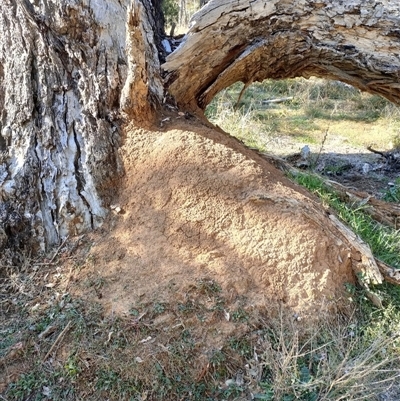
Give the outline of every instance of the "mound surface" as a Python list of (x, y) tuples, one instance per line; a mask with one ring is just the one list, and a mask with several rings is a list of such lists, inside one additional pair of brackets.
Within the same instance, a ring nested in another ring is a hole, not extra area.
[(349, 246), (329, 228), (329, 220), (321, 211), (323, 207), (261, 157), (243, 146), (235, 139), (199, 124), (176, 119), (173, 127), (157, 131), (128, 129), (123, 151), (126, 174), (118, 202), (123, 212), (111, 218), (110, 227), (99, 236), (91, 252), (94, 261), (92, 270), (106, 285), (102, 285), (101, 294), (93, 293), (108, 310), (118, 313), (127, 313), (135, 304), (156, 299), (161, 303), (179, 299), (196, 280), (209, 279), (219, 284), (232, 305), (243, 304), (268, 308), (283, 304), (298, 314), (308, 315), (320, 309), (335, 307), (338, 298), (343, 294), (344, 284), (354, 280), (349, 257)]

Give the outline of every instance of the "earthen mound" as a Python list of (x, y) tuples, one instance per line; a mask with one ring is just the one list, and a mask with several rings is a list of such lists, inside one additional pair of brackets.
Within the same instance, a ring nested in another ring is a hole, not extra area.
[(246, 148), (235, 139), (197, 123), (177, 120), (178, 128), (166, 128), (156, 131), (128, 129), (123, 151), (123, 156), (126, 173), (117, 203), (122, 213), (112, 217), (109, 230), (99, 237), (91, 252), (95, 259), (94, 268), (107, 284), (102, 288), (101, 301), (109, 310), (119, 313), (127, 312), (139, 300), (157, 300), (165, 302), (178, 299), (197, 280), (207, 278), (220, 285), (225, 296), (233, 305), (239, 301), (252, 306), (271, 308), (277, 305), (284, 305), (298, 314), (308, 315), (318, 310), (335, 307), (343, 294), (345, 284), (353, 281), (349, 248), (339, 233), (332, 231), (330, 222), (319, 203), (258, 155)]

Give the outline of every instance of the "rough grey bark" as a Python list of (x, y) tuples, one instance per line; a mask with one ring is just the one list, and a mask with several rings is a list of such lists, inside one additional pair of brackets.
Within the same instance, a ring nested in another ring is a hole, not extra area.
[(179, 48), (169, 56), (163, 67), (168, 74), (167, 78), (169, 89), (181, 106), (201, 112), (220, 90), (238, 81), (247, 84), (269, 78), (279, 79), (302, 76), (306, 77), (315, 76), (343, 81), (365, 91), (379, 94), (396, 103), (400, 103), (400, 2), (387, 0), (264, 0), (260, 1), (246, 0), (211, 0), (203, 9), (193, 16), (190, 30)]
[(144, 0), (1, 0), (0, 6), (0, 250), (10, 246), (44, 249), (46, 245), (57, 243), (60, 238), (98, 226), (106, 215), (110, 194), (114, 192), (123, 170), (118, 154), (122, 117), (150, 120), (163, 95), (163, 85), (160, 77), (159, 48), (163, 23), (157, 0)]
[[(161, 77), (163, 22), (159, 0), (1, 0), (0, 8), (0, 251), (9, 246), (43, 249), (70, 234), (76, 234), (100, 225), (106, 214), (111, 195), (115, 193), (123, 169), (118, 154), (123, 118), (134, 121), (139, 125), (149, 125), (155, 117), (164, 97), (164, 83)], [(399, 22), (400, 7), (397, 2), (364, 0), (298, 0), (211, 0), (194, 18), (193, 25), (182, 46), (171, 55), (164, 66), (170, 91), (180, 105), (198, 111), (204, 108), (219, 90), (238, 80), (248, 83), (256, 80), (314, 75), (342, 80), (370, 92), (380, 93), (396, 103), (400, 101), (399, 73), (400, 69)]]

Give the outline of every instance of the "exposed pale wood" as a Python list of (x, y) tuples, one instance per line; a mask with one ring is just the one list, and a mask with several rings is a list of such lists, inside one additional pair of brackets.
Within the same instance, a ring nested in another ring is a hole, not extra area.
[(379, 94), (396, 103), (400, 103), (400, 40), (400, 3), (387, 0), (324, 0), (312, 1), (262, 0), (258, 1), (246, 0), (212, 0), (192, 18), (191, 28), (180, 47), (168, 57), (163, 67), (168, 74), (167, 79), (169, 90), (176, 98), (180, 105), (200, 113), (220, 90), (238, 81), (246, 83), (271, 78), (278, 79), (301, 76), (305, 77), (316, 76), (343, 81), (365, 91)]
[(355, 250), (359, 252), (360, 260), (358, 261), (353, 257), (353, 269), (355, 273), (359, 278), (361, 283), (367, 284), (381, 284), (383, 280), (383, 277), (368, 245), (357, 236), (335, 216), (331, 214), (329, 217), (332, 222), (341, 233), (347, 240)]
[(293, 97), (282, 97), (284, 98), (268, 99), (262, 100), (262, 104), (280, 103), (282, 103), (288, 101), (293, 100)]
[(358, 204), (359, 206), (363, 206), (363, 210), (371, 216), (375, 220), (385, 225), (398, 229), (400, 228), (400, 205), (394, 203), (390, 203), (377, 199), (369, 194), (346, 187), (341, 184), (331, 180), (327, 180), (326, 184), (332, 187), (344, 201)]
[(375, 260), (382, 275), (385, 281), (386, 281), (392, 284), (400, 285), (400, 270), (394, 268), (388, 265), (382, 261), (378, 259), (375, 259)]

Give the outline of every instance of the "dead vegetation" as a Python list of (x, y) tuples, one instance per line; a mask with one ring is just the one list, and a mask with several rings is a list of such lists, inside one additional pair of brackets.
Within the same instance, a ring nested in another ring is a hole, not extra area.
[[(396, 386), (400, 372), (398, 356), (400, 320), (391, 306), (378, 315), (376, 310), (368, 319), (354, 315), (334, 317), (311, 327), (297, 315), (288, 315), (282, 308), (272, 315), (267, 309), (239, 307), (228, 312), (229, 302), (217, 281), (205, 278), (193, 282), (173, 303), (163, 303), (156, 299), (135, 305), (126, 315), (107, 314), (101, 304), (72, 296), (69, 292), (72, 277), (92, 263), (89, 251), (71, 259), (69, 251), (75, 242), (65, 243), (54, 262), (28, 261), (25, 269), (9, 271), (1, 282), (1, 330), (0, 365), (1, 393), (6, 400), (47, 399), (57, 400), (94, 399), (137, 400), (173, 400), (180, 399), (203, 400), (242, 400), (247, 399), (270, 400), (351, 400), (396, 399), (399, 390)], [(348, 292), (355, 304), (366, 304), (363, 293), (353, 287)], [(91, 246), (89, 238), (80, 238), (86, 250)], [(102, 286), (92, 281), (89, 286)]]

